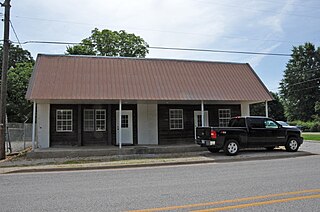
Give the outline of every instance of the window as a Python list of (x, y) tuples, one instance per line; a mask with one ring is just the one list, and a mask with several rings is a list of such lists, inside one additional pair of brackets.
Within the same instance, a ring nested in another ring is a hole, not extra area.
[(274, 121), (270, 120), (265, 120), (264, 122), (265, 128), (274, 128), (275, 129), (276, 128), (277, 130), (278, 126)]
[(128, 128), (129, 126), (128, 122), (129, 118), (128, 120), (128, 115), (122, 115), (121, 118), (121, 128)]
[(171, 131), (173, 129), (183, 129), (183, 110), (181, 109), (170, 109), (169, 112), (169, 123)]
[(70, 109), (60, 109), (56, 111), (56, 131), (59, 132), (72, 132), (72, 110)]
[(94, 110), (92, 109), (84, 109), (84, 131), (94, 131)]
[(231, 127), (246, 127), (245, 123), (245, 119), (243, 118), (233, 118), (235, 119), (231, 119), (228, 126)]
[(197, 126), (202, 126), (202, 115), (197, 115)]
[(84, 131), (88, 131), (86, 132), (93, 131), (106, 131), (106, 110), (104, 109), (95, 109), (97, 110), (91, 109), (84, 109)]
[(96, 127), (96, 131), (106, 131), (106, 110), (104, 109), (96, 109), (95, 111)]
[(229, 122), (231, 118), (231, 110), (229, 109), (220, 109), (218, 110), (219, 116), (219, 127), (227, 127)]
[(265, 128), (265, 126), (264, 119), (258, 118), (251, 118), (247, 119), (249, 127), (254, 128)]

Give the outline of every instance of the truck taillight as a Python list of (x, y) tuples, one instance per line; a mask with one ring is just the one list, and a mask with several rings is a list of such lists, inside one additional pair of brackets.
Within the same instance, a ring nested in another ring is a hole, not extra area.
[(211, 130), (211, 139), (216, 139), (217, 137), (217, 132), (215, 130)]

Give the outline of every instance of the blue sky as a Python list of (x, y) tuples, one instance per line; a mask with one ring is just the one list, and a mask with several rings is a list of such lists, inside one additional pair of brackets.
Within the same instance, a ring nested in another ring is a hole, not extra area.
[[(11, 0), (11, 21), (21, 42), (32, 40), (78, 42), (90, 35), (93, 28), (117, 30), (122, 29), (140, 36), (151, 46), (194, 48), (277, 53), (291, 53), (292, 46), (296, 46), (309, 41), (320, 47), (320, 0), (314, 0), (188, 0), (59, 0)], [(147, 57), (156, 58), (168, 58), (249, 63), (270, 90), (276, 91), (289, 57), (265, 56), (234, 54), (210, 53), (183, 51), (151, 50)], [(66, 45), (24, 44), (23, 48), (29, 50), (35, 58), (38, 53), (63, 54), (66, 49)], [(12, 29), (9, 36), (12, 41), (17, 41)], [(0, 33), (3, 34), (2, 25)]]

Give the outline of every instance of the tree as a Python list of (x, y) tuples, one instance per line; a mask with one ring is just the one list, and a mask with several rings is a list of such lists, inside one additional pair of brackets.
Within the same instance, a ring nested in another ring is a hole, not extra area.
[[(18, 63), (29, 62), (34, 63), (34, 59), (32, 57), (30, 52), (21, 48), (17, 45), (10, 44), (9, 51), (9, 61), (8, 66), (9, 68), (14, 67), (16, 67), (17, 62)], [(2, 68), (2, 62), (3, 48), (4, 47), (0, 46), (0, 68)]]
[(315, 111), (316, 102), (320, 102), (320, 49), (318, 46), (317, 50), (314, 45), (310, 43), (306, 43), (297, 47), (293, 47), (291, 58), (288, 62), (286, 66), (286, 70), (284, 72), (284, 77), (280, 84), (280, 94), (283, 101), (286, 116), (290, 121), (295, 120), (309, 121), (315, 116), (320, 114), (320, 111)]
[(127, 33), (123, 30), (117, 31), (113, 31), (106, 29), (99, 31), (96, 27), (92, 32), (91, 36), (82, 40), (80, 44), (72, 46), (67, 46), (66, 54), (75, 55), (88, 55), (111, 56), (134, 57), (145, 57), (148, 52), (148, 44), (139, 36), (132, 34)]
[[(269, 117), (274, 119), (277, 120), (286, 120), (286, 119), (284, 115), (284, 108), (280, 100), (280, 96), (276, 93), (270, 92), (274, 99), (273, 101), (269, 102), (268, 103), (268, 113)], [(264, 103), (259, 103), (250, 105), (250, 114), (253, 116), (265, 116), (265, 103), (263, 102)]]
[(32, 113), (32, 104), (25, 99), (26, 92), (33, 68), (33, 62), (25, 62), (23, 63), (16, 63), (15, 66), (11, 68), (8, 72), (8, 87), (7, 110), (7, 115), (10, 122), (23, 122), (27, 119), (31, 120)]
[[(25, 50), (16, 45), (10, 44), (9, 53), (9, 59), (8, 84), (7, 111), (8, 119), (11, 123), (12, 121), (21, 122), (25, 121), (25, 117), (30, 113), (31, 109), (28, 102), (25, 99), (25, 95), (27, 88), (28, 82), (31, 75), (32, 69), (33, 64), (34, 66), (34, 60), (31, 55), (31, 53), (27, 50)], [(1, 45), (0, 50), (0, 64), (2, 68), (2, 56), (3, 50)]]

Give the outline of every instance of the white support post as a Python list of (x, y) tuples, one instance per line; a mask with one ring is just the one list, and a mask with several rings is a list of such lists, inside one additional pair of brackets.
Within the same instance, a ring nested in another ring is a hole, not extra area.
[(265, 101), (265, 109), (266, 117), (269, 117), (268, 112), (268, 101)]
[(33, 118), (32, 133), (32, 149), (34, 152), (35, 148), (35, 141), (36, 125), (36, 102), (34, 102), (33, 105)]
[(119, 100), (119, 137), (118, 135), (119, 141), (119, 149), (123, 148), (122, 147), (122, 138), (121, 125), (122, 119), (121, 121), (122, 113), (122, 102), (123, 101)]
[(204, 103), (205, 102), (201, 101), (201, 116), (202, 124), (201, 122), (202, 128), (205, 124), (204, 113)]

